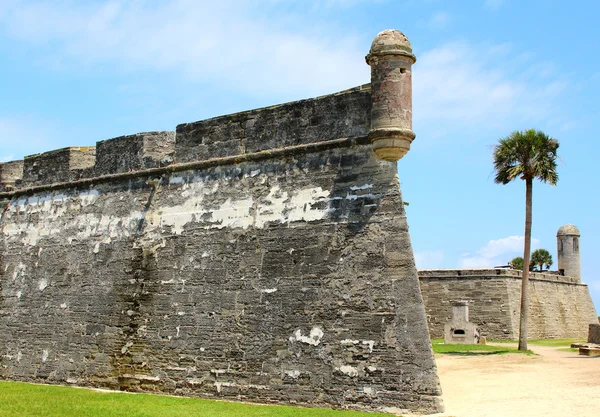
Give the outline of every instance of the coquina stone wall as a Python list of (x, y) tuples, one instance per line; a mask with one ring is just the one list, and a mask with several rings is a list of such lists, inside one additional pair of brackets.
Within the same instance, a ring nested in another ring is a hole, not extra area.
[[(418, 272), (431, 338), (443, 337), (444, 324), (452, 318), (452, 304), (458, 301), (467, 301), (469, 305), (469, 321), (475, 323), (481, 329), (481, 334), (489, 339), (508, 339), (513, 340), (518, 338), (521, 285), (521, 271), (505, 269), (467, 269), (463, 270), (422, 270)], [(530, 300), (529, 309), (528, 336), (532, 339), (557, 338), (587, 338), (589, 324), (599, 322), (587, 285), (581, 283), (579, 278), (562, 276), (554, 274), (532, 272), (530, 276), (529, 293)]]
[(589, 331), (587, 340), (589, 343), (593, 343), (600, 344), (600, 326), (599, 322), (594, 324), (590, 324), (589, 329)]
[(95, 150), (85, 148), (85, 158), (95, 154), (95, 164), (79, 163), (82, 150), (73, 148), (25, 159), (25, 179), (17, 182), (16, 190), (0, 193), (1, 226), (0, 263), (0, 378), (4, 379), (243, 400), (378, 410), (405, 409), (433, 412), (442, 410), (439, 387), (395, 164), (377, 159), (367, 138), (370, 120), (370, 90), (362, 87), (334, 95), (178, 126), (176, 135), (163, 131), (102, 141)]

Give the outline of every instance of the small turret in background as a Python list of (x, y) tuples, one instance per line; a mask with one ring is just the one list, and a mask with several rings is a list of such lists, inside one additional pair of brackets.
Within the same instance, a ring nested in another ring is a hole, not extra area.
[(557, 232), (557, 245), (558, 269), (560, 274), (581, 279), (580, 268), (580, 251), (579, 244), (580, 233), (577, 227), (571, 224), (567, 224), (559, 228)]

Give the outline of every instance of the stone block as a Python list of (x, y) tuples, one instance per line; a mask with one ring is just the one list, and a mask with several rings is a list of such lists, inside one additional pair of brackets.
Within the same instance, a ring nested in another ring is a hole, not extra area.
[(24, 160), (23, 175), (23, 186), (35, 186), (72, 181), (93, 175), (93, 169), (95, 162), (95, 147), (70, 147), (33, 155), (26, 156)]
[(175, 143), (175, 132), (169, 131), (163, 131), (159, 132), (148, 132), (114, 138), (97, 142), (96, 147), (97, 151), (95, 169), (97, 176), (135, 171), (169, 165), (173, 160), (173, 155)]
[(444, 344), (478, 344), (480, 340), (480, 334), (475, 324), (469, 322), (469, 306), (467, 302), (455, 302), (452, 309), (453, 316), (451, 321), (445, 324), (444, 329)]
[(588, 343), (591, 343), (600, 344), (600, 324), (590, 324), (589, 326), (588, 339)]
[(23, 176), (23, 166), (24, 162), (20, 160), (0, 163), (0, 191), (9, 191), (14, 189), (17, 182), (21, 180)]

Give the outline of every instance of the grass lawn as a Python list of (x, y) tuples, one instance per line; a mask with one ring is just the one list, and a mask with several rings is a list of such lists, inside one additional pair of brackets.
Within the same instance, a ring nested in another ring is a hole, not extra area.
[(494, 354), (519, 353), (532, 354), (534, 353), (529, 350), (525, 351), (519, 351), (516, 347), (504, 346), (498, 346), (475, 344), (444, 344), (444, 339), (432, 339), (432, 345), (434, 353), (445, 354), (465, 355)]
[(569, 347), (573, 343), (585, 343), (587, 339), (544, 339), (540, 340), (528, 340), (528, 344), (536, 345), (540, 346), (559, 347)]
[(167, 417), (171, 416), (202, 417), (358, 417), (389, 417), (389, 414), (348, 411), (341, 411), (326, 409), (283, 406), (265, 406), (191, 398), (179, 398), (147, 394), (129, 394), (114, 392), (103, 392), (69, 387), (38, 385), (15, 382), (0, 381), (0, 417), (14, 416), (19, 417), (76, 417), (80, 416), (91, 417)]

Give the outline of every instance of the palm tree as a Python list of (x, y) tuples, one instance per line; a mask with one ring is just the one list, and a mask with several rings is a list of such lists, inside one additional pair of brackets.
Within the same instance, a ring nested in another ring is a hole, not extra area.
[[(523, 265), (530, 265), (532, 212), (532, 185), (535, 178), (553, 185), (557, 184), (558, 178), (556, 167), (557, 150), (559, 146), (558, 141), (535, 129), (531, 129), (524, 131), (516, 131), (504, 138), (500, 139), (493, 152), (495, 174), (495, 183), (506, 184), (517, 178), (525, 180), (526, 186), (526, 202), (524, 246)], [(521, 298), (520, 326), (519, 339), (519, 350), (527, 350), (528, 289), (529, 269), (523, 267)]]
[(551, 254), (545, 249), (537, 249), (532, 253), (531, 258), (531, 263), (537, 266), (539, 271), (542, 271), (544, 264), (549, 268), (553, 263)]
[(522, 270), (523, 268), (523, 258), (521, 257), (516, 257), (512, 259), (510, 263), (514, 269)]

